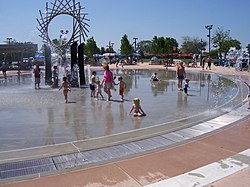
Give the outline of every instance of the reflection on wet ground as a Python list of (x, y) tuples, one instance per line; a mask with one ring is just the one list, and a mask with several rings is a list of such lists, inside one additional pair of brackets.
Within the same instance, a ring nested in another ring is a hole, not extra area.
[[(63, 94), (56, 89), (52, 89), (48, 86), (42, 85), (40, 90), (34, 90), (33, 76), (22, 76), (20, 82), (14, 77), (10, 80), (0, 82), (0, 138), (1, 140), (0, 151), (6, 151), (16, 149), (27, 148), (37, 146), (50, 145), (67, 142), (101, 137), (156, 126), (160, 124), (170, 128), (177, 127), (184, 124), (177, 122), (181, 120), (186, 124), (192, 123), (208, 119), (219, 115), (230, 110), (246, 98), (244, 94), (247, 90), (239, 84), (228, 79), (215, 74), (195, 73), (190, 73), (186, 75), (190, 80), (189, 96), (177, 91), (177, 85), (176, 74), (172, 71), (158, 70), (157, 74), (160, 80), (159, 82), (150, 82), (150, 77), (156, 70), (119, 70), (113, 72), (118, 76), (122, 76), (127, 85), (125, 92), (125, 101), (121, 103), (117, 85), (115, 87), (116, 91), (112, 90), (112, 99), (110, 102), (96, 99), (90, 97), (90, 93), (88, 88), (83, 89), (73, 88), (71, 93), (69, 93), (69, 104), (64, 104)], [(128, 115), (132, 104), (132, 99), (136, 97), (140, 98), (142, 107), (148, 116), (140, 118)], [(103, 78), (103, 71), (98, 71), (97, 76), (101, 81)]]

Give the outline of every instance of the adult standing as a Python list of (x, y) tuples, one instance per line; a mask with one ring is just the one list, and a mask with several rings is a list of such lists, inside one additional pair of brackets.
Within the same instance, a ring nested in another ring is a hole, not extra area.
[(183, 91), (182, 84), (183, 86), (183, 80), (184, 80), (186, 75), (185, 68), (183, 64), (183, 62), (179, 62), (177, 65), (176, 74), (178, 81), (178, 91)]
[(34, 70), (33, 71), (35, 79), (35, 89), (40, 89), (40, 85), (41, 71), (39, 65), (36, 65)]
[(104, 88), (105, 93), (108, 95), (108, 99), (106, 100), (110, 101), (111, 96), (112, 97), (111, 93), (111, 89), (114, 82), (113, 75), (112, 71), (110, 71), (109, 66), (108, 64), (103, 64), (104, 72), (104, 78), (102, 82), (102, 84)]

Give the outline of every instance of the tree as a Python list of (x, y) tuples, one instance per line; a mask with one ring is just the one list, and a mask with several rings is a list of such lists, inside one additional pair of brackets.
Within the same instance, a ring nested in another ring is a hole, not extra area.
[(227, 40), (223, 43), (222, 48), (223, 49), (225, 49), (225, 51), (228, 51), (230, 47), (234, 47), (238, 50), (241, 49), (241, 44), (238, 40), (232, 39), (228, 40)]
[(226, 41), (231, 40), (230, 34), (230, 30), (224, 31), (223, 27), (218, 27), (216, 31), (212, 38), (212, 42), (214, 46), (218, 47), (218, 50), (220, 58), (222, 59), (222, 52), (227, 52), (228, 50), (228, 46), (224, 45), (226, 44)]
[(192, 38), (188, 36), (185, 36), (181, 39), (183, 39), (183, 43), (181, 47), (182, 52), (185, 53), (198, 53), (203, 49), (206, 47), (207, 43), (206, 41), (203, 41), (197, 38), (196, 37)]
[(140, 52), (149, 53), (151, 49), (152, 43), (152, 41), (148, 40), (144, 40), (146, 41), (142, 41), (138, 42), (137, 47), (138, 51)]
[(127, 35), (126, 34), (122, 37), (121, 41), (121, 45), (120, 48), (121, 54), (126, 55), (124, 56), (128, 56), (133, 53), (133, 47), (129, 42)]
[(164, 38), (165, 37), (160, 37), (154, 36), (153, 41), (152, 39), (151, 51), (153, 54), (158, 55), (165, 53), (171, 53), (174, 51), (172, 50), (177, 50), (178, 46), (178, 41), (177, 43), (176, 39), (168, 37)]
[(99, 48), (98, 48), (96, 43), (93, 37), (92, 37), (88, 39), (85, 45), (85, 50), (84, 50), (86, 55), (89, 57), (92, 57), (94, 53), (95, 54), (99, 54), (101, 52)]

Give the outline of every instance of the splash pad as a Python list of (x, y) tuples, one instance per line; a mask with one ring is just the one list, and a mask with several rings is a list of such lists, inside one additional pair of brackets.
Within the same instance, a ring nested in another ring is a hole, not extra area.
[[(174, 71), (156, 70), (113, 70), (117, 77), (122, 76), (127, 85), (125, 93), (125, 101), (121, 102), (117, 91), (112, 90), (113, 99), (109, 102), (91, 98), (89, 89), (85, 89), (73, 88), (72, 93), (69, 94), (69, 103), (65, 105), (62, 93), (43, 85), (41, 90), (36, 90), (33, 88), (32, 77), (26, 77), (18, 86), (14, 83), (8, 83), (1, 86), (0, 94), (2, 103), (0, 107), (1, 123), (1, 142), (0, 151), (7, 151), (45, 146), (52, 146), (72, 142), (86, 142), (86, 149), (104, 146), (106, 142), (102, 139), (116, 140), (119, 142), (140, 139), (165, 132), (169, 132), (196, 124), (228, 112), (240, 105), (245, 98), (247, 90), (240, 82), (214, 74), (198, 73), (188, 73), (187, 75), (190, 80), (190, 88), (188, 97), (177, 90), (177, 82)], [(128, 115), (134, 97), (140, 98), (143, 109), (146, 112), (147, 116), (141, 118)], [(154, 83), (150, 82), (151, 74), (156, 72), (161, 81)], [(97, 76), (101, 81), (103, 77), (103, 71), (97, 71)], [(92, 145), (91, 140), (100, 140), (98, 145)]]

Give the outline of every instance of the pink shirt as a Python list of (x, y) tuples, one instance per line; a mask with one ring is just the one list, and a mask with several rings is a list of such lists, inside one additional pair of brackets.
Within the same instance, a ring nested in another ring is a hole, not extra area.
[(113, 83), (113, 74), (110, 70), (106, 70), (105, 72), (104, 70), (104, 82), (107, 83)]

